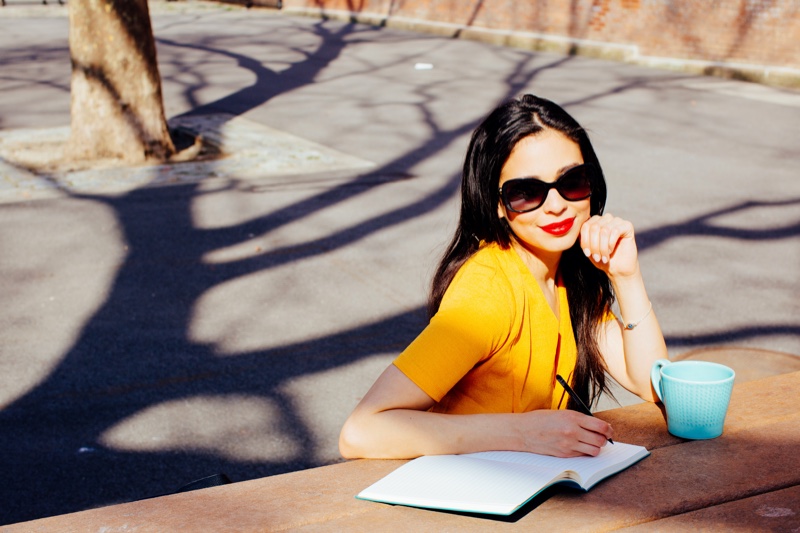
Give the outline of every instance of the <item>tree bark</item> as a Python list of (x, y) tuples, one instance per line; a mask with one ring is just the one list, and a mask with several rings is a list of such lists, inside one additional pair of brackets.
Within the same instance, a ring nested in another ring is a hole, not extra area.
[(155, 46), (147, 0), (70, 0), (68, 5), (70, 34), (69, 41), (72, 66), (71, 89), (71, 131), (65, 154), (68, 158), (74, 160), (118, 159), (129, 163), (138, 163), (150, 160), (165, 160), (176, 152), (168, 130), (164, 110)]

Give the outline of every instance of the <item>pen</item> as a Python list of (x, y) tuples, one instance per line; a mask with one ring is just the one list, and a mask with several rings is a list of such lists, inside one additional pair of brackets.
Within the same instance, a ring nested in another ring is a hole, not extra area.
[[(570, 397), (574, 400), (580, 409), (583, 413), (590, 416), (594, 416), (590, 410), (575, 392), (561, 376), (557, 374), (556, 377), (557, 380), (565, 390)], [(608, 441), (609, 443), (614, 444), (613, 440), (609, 438)]]

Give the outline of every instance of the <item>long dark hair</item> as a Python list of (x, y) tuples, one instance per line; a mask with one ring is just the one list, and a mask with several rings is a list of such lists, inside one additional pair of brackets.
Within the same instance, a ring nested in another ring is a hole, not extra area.
[[(473, 133), (464, 162), (462, 175), (460, 220), (454, 236), (436, 270), (429, 295), (428, 312), (431, 317), (437, 312), (443, 296), (458, 270), (479, 248), (481, 242), (497, 243), (504, 248), (510, 247), (513, 234), (506, 220), (499, 217), (497, 211), (499, 203), (499, 180), (502, 168), (519, 141), (548, 129), (556, 130), (575, 142), (579, 147), (585, 163), (592, 163), (598, 169), (592, 185), (590, 204), (591, 215), (602, 213), (607, 195), (606, 186), (601, 167), (585, 130), (563, 109), (553, 102), (531, 95), (525, 95), (502, 104), (489, 114)], [(567, 292), (570, 316), (578, 350), (578, 356), (573, 378), (574, 388), (580, 396), (594, 403), (603, 391), (608, 392), (605, 376), (606, 367), (597, 342), (598, 331), (604, 315), (613, 303), (614, 297), (607, 275), (595, 267), (579, 248), (581, 243), (577, 242), (563, 254), (559, 266), (560, 273)]]

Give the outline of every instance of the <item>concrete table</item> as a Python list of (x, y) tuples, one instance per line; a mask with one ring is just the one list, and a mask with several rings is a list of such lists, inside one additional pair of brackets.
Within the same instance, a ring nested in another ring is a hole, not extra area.
[(304, 471), (37, 520), (1, 528), (7, 532), (116, 531), (137, 532), (202, 531), (478, 531), (543, 529), (570, 531), (692, 531), (701, 530), (796, 531), (800, 526), (800, 410), (797, 406), (796, 391), (800, 390), (800, 372), (794, 372), (735, 385), (723, 435), (715, 440), (688, 441), (669, 435), (660, 406), (646, 403), (605, 411), (597, 415), (613, 424), (616, 440), (645, 446), (652, 452), (651, 456), (584, 493), (563, 488), (550, 489), (507, 520), (386, 505), (354, 499), (355, 494), (399, 466), (403, 461), (358, 460)]

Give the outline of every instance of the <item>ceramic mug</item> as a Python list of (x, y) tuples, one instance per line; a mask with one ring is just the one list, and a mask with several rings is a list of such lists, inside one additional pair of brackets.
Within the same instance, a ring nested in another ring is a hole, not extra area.
[(698, 361), (684, 361), (672, 362), (666, 359), (658, 359), (651, 368), (651, 381), (654, 389), (666, 409), (668, 431), (675, 436), (688, 439), (712, 439), (721, 435), (728, 407), (735, 374), (731, 368), (717, 363)]

